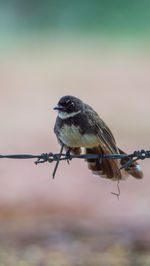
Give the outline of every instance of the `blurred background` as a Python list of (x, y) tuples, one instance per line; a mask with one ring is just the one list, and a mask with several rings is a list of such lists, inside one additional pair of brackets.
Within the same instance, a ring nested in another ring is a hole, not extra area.
[[(129, 153), (142, 148), (149, 149), (149, 143), (150, 125), (149, 121), (150, 105), (150, 0), (129, 0), (123, 1), (99, 0), (87, 1), (49, 0), (38, 1), (18, 0), (0, 0), (0, 57), (0, 82), (1, 86), (0, 111), (1, 136), (0, 140), (1, 154), (40, 154), (44, 152), (59, 152), (60, 147), (53, 132), (54, 125), (57, 114), (53, 109), (61, 96), (68, 94), (78, 97), (93, 107), (112, 130), (120, 148)], [(93, 266), (101, 265), (108, 266), (150, 265), (150, 222), (149, 163), (148, 159), (140, 162), (144, 175), (143, 181), (130, 177), (125, 181), (120, 182), (121, 195), (119, 201), (111, 192), (117, 192), (117, 183), (94, 176), (88, 171), (86, 163), (82, 160), (74, 159), (69, 165), (65, 162), (61, 162), (57, 171), (55, 179), (52, 181), (52, 173), (55, 165), (47, 163), (35, 166), (34, 160), (20, 160), (0, 159), (0, 265), (39, 266), (51, 265), (72, 266), (78, 265)]]

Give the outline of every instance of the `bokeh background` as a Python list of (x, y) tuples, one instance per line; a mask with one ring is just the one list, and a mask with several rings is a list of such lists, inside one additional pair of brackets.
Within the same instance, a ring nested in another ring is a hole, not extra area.
[[(123, 1), (113, 0), (87, 1), (50, 0), (36, 1), (20, 0), (6, 1), (0, 1), (0, 57), (0, 82), (1, 86), (0, 113), (1, 136), (0, 140), (1, 154), (14, 154), (18, 153), (37, 154), (44, 152), (58, 152), (60, 148), (53, 132), (54, 125), (57, 113), (53, 109), (62, 95), (70, 94), (80, 98), (95, 109), (113, 131), (119, 147), (130, 153), (135, 150), (142, 149), (149, 149), (150, 122), (149, 124), (150, 104), (150, 0), (129, 0)], [(111, 266), (150, 265), (150, 196), (149, 163), (148, 159), (140, 162), (144, 175), (144, 180), (137, 180), (131, 177), (120, 183), (121, 195), (119, 201), (111, 192), (117, 192), (116, 183), (92, 175), (84, 161), (76, 159), (72, 160), (70, 166), (65, 162), (61, 162), (57, 171), (55, 179), (51, 180), (54, 164), (47, 163), (35, 166), (34, 160), (20, 160), (0, 159), (0, 265), (37, 266), (53, 265), (64, 266), (84, 265), (88, 266)]]

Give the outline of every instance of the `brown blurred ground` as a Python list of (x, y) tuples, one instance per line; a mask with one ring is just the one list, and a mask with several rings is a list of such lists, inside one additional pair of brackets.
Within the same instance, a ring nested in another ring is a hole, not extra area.
[[(0, 192), (0, 236), (1, 240), (0, 249), (0, 265), (149, 265), (150, 261), (150, 230), (149, 163), (148, 159), (141, 162), (144, 173), (144, 179), (139, 181), (132, 178), (120, 183), (121, 195), (119, 202), (110, 192), (117, 190), (116, 183), (93, 176), (88, 170), (85, 162), (81, 160), (72, 160), (70, 166), (65, 162), (60, 164), (55, 179), (51, 177), (54, 165), (46, 164), (35, 166), (32, 160), (13, 160), (1, 159)], [(117, 140), (119, 146), (127, 152), (131, 152), (142, 148), (149, 149), (149, 138), (150, 126), (149, 119), (150, 107), (149, 103), (150, 95), (150, 56), (148, 51), (129, 49), (124, 47), (96, 46), (92, 44), (85, 47), (85, 43), (71, 45), (55, 45), (50, 43), (45, 47), (27, 47), (3, 54), (0, 65), (0, 77), (1, 85), (0, 110), (1, 136), (0, 140), (1, 154), (12, 154), (19, 153), (40, 154), (44, 152), (58, 152), (60, 148), (56, 140), (53, 130), (56, 114), (53, 108), (61, 96), (69, 94), (79, 97), (95, 108), (100, 115), (111, 128)]]

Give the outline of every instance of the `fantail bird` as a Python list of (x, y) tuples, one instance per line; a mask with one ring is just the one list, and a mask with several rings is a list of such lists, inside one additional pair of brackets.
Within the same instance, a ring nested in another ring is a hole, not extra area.
[[(122, 150), (118, 148), (116, 142), (112, 133), (105, 123), (99, 116), (93, 108), (86, 104), (76, 97), (67, 95), (61, 98), (55, 108), (53, 109), (58, 110), (58, 114), (55, 125), (54, 131), (60, 144), (64, 144), (64, 147), (73, 154), (81, 154), (81, 148), (84, 148), (86, 154), (100, 154), (102, 153), (107, 155), (112, 154), (125, 154)], [(89, 168), (92, 172), (94, 174), (114, 180), (124, 179), (126, 176), (131, 175), (138, 179), (142, 179), (143, 175), (141, 168), (137, 162), (133, 163), (125, 169), (119, 170), (121, 166), (127, 163), (131, 159), (127, 158), (124, 158), (119, 160), (115, 159), (86, 159)]]

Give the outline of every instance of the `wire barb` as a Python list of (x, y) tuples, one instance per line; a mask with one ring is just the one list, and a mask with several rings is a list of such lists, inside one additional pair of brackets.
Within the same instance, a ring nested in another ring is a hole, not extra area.
[(47, 162), (51, 162), (54, 160), (50, 157), (54, 157), (53, 154), (54, 153), (42, 153), (39, 157), (35, 162), (36, 165), (40, 163), (43, 163), (49, 161)]
[(57, 169), (59, 164), (62, 153), (63, 152), (64, 144), (62, 144), (61, 147), (60, 153), (57, 161), (52, 175), (53, 179), (54, 179), (56, 172)]

